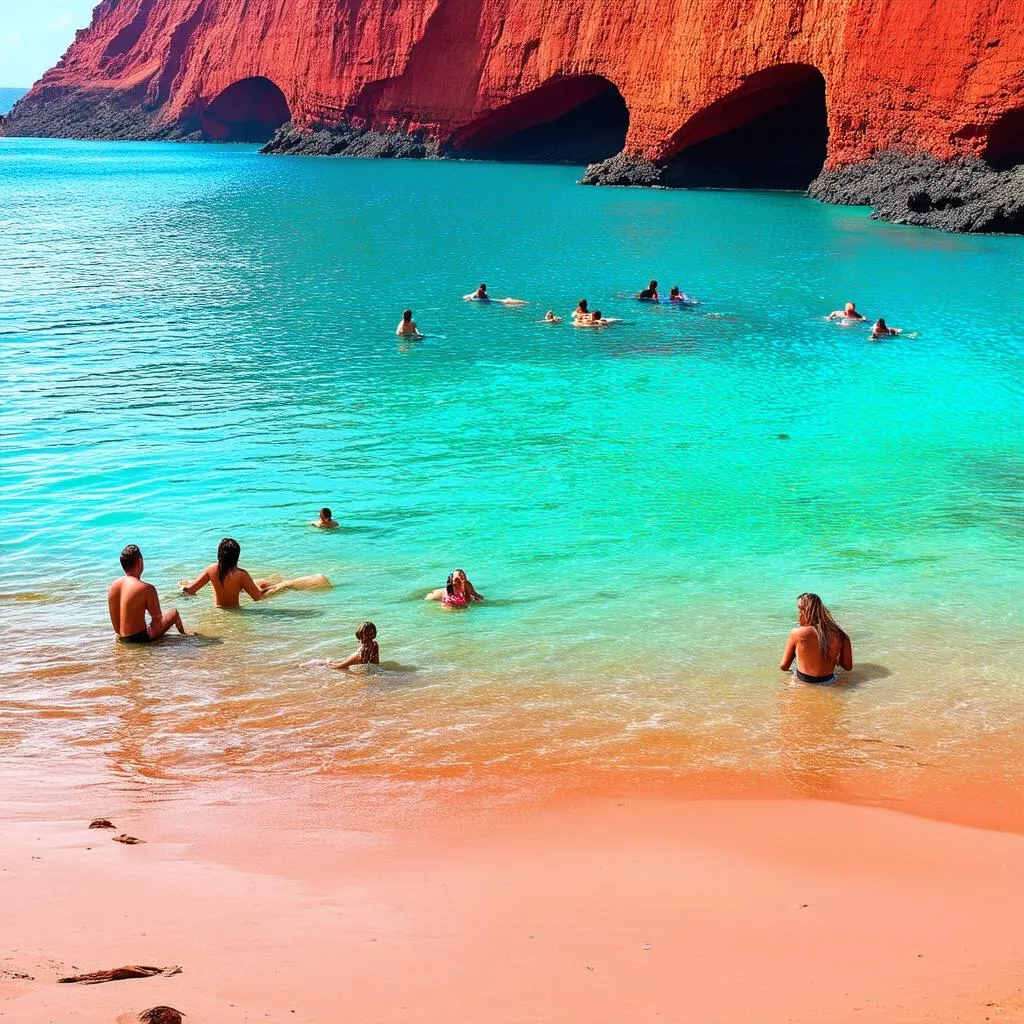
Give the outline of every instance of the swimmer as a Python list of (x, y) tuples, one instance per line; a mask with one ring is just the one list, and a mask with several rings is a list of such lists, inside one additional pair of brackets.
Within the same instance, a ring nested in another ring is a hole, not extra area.
[(858, 321), (865, 321), (866, 317), (861, 314), (856, 308), (854, 302), (847, 302), (843, 310), (832, 311), (826, 319), (833, 320), (842, 319)]
[(328, 588), (332, 585), (325, 576), (317, 575), (302, 577), (277, 583), (266, 580), (254, 580), (248, 571), (238, 566), (241, 546), (233, 538), (224, 538), (218, 546), (216, 563), (210, 565), (192, 582), (181, 580), (182, 594), (194, 595), (209, 583), (212, 584), (215, 605), (220, 608), (237, 608), (240, 604), (240, 596), (243, 591), (255, 602), (289, 589), (315, 589)]
[(543, 322), (548, 323), (557, 324), (562, 322), (562, 318), (554, 315), (553, 310), (548, 310), (544, 318)]
[(419, 332), (416, 324), (412, 319), (412, 309), (406, 309), (402, 315), (402, 319), (399, 323), (396, 330), (396, 335), (405, 338), (422, 339), (424, 336)]
[(588, 300), (585, 298), (581, 298), (573, 314), (573, 320), (577, 321), (591, 318), (591, 313), (588, 304)]
[(889, 327), (883, 318), (878, 318), (872, 328), (870, 339), (875, 340), (888, 336), (897, 336), (901, 334), (901, 329), (893, 328)]
[(339, 524), (332, 518), (331, 508), (325, 507), (319, 511), (319, 519), (310, 523), (310, 525), (317, 528), (328, 529), (338, 528)]
[(647, 288), (640, 291), (637, 296), (640, 301), (659, 301), (658, 288), (658, 282), (655, 280), (651, 280)]
[(690, 304), (694, 304), (694, 300), (689, 297), (686, 293), (682, 292), (678, 286), (673, 286), (670, 290), (669, 301), (673, 303)]
[(445, 588), (439, 588), (430, 592), (425, 596), (425, 600), (432, 601), (440, 601), (445, 608), (466, 608), (471, 602), (483, 601), (484, 597), (475, 589), (462, 569), (456, 569), (447, 577)]
[(613, 318), (604, 318), (600, 310), (595, 310), (590, 315), (589, 319), (579, 319), (574, 322), (574, 325), (580, 327), (602, 327), (619, 321)]
[[(118, 641), (128, 644), (148, 643), (159, 639), (174, 626), (181, 635), (189, 635), (184, 629), (180, 615), (176, 609), (162, 611), (155, 586), (140, 580), (144, 569), (144, 560), (140, 550), (135, 544), (128, 544), (121, 553), (120, 560), (124, 575), (113, 582), (108, 591), (108, 610), (112, 626)], [(147, 612), (151, 622), (146, 623)]]
[(487, 287), (485, 283), (481, 283), (475, 292), (465, 295), (463, 300), (484, 303), (496, 302), (508, 305), (522, 305), (527, 304), (526, 300), (512, 298), (492, 299), (487, 292)]
[(796, 662), (795, 677), (804, 683), (825, 684), (837, 682), (835, 671), (837, 664), (849, 672), (853, 667), (852, 643), (849, 636), (836, 622), (817, 594), (805, 593), (799, 596), (797, 603), (799, 625), (791, 631), (779, 666), (782, 671), (790, 671), (795, 657)]
[(375, 624), (369, 621), (363, 621), (354, 634), (360, 642), (360, 649), (341, 662), (328, 663), (330, 668), (346, 671), (352, 666), (362, 664), (379, 664), (379, 648), (376, 640), (377, 632)]

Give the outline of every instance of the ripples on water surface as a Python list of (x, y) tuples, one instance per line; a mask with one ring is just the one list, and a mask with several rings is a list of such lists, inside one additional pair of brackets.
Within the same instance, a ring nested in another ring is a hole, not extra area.
[[(106, 764), (128, 775), (187, 780), (243, 771), (354, 773), (379, 780), (594, 771), (672, 775), (714, 768), (789, 770), (824, 779), (855, 767), (965, 770), (982, 756), (1014, 774), (1023, 715), (1022, 587), (1024, 351), (1020, 321), (1024, 239), (955, 237), (871, 223), (862, 210), (830, 209), (791, 195), (578, 189), (571, 168), (260, 158), (252, 148), (1, 141), (0, 344), (3, 665), (0, 671), (0, 741), (19, 765)], [(798, 592), (818, 590), (853, 634), (862, 669), (844, 692), (786, 688), (775, 666)], [(127, 541), (144, 548), (148, 577), (210, 641), (124, 649), (111, 643), (103, 595)], [(239, 614), (212, 610), (208, 596), (175, 599), (175, 580), (198, 572), (225, 534), (241, 540), (244, 564), (261, 573), (326, 572), (335, 590), (287, 595)], [(361, 618), (377, 622), (384, 658), (416, 670), (349, 678), (303, 663), (349, 653)], [(820, 318), (848, 298), (920, 336), (878, 345)], [(458, 564), (493, 603), (451, 615), (418, 599)], [(703, 299), (696, 311), (643, 307), (625, 297), (653, 275)], [(568, 317), (578, 296), (628, 322), (600, 332), (538, 324), (547, 307)], [(493, 293), (533, 299), (523, 310), (471, 306), (458, 299), (483, 279)], [(406, 304), (429, 338), (398, 345), (393, 328)], [(328, 535), (305, 525), (325, 503), (344, 527)]]

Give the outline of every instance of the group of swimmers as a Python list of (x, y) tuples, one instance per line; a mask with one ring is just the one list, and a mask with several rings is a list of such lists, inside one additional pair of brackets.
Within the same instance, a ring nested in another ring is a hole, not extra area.
[[(806, 684), (835, 684), (837, 666), (849, 671), (853, 668), (852, 644), (849, 636), (836, 622), (818, 595), (804, 592), (797, 600), (798, 625), (790, 632), (779, 667)], [(173, 629), (183, 636), (188, 636), (178, 609), (162, 610), (156, 587), (142, 580), (144, 561), (140, 547), (130, 543), (119, 555), (123, 574), (108, 589), (108, 612), (117, 641), (130, 645), (154, 642)], [(181, 594), (195, 595), (209, 583), (213, 588), (214, 602), (218, 608), (238, 608), (243, 591), (256, 603), (289, 589), (311, 589), (330, 588), (330, 581), (323, 575), (306, 576), (283, 582), (256, 579), (238, 564), (241, 545), (232, 538), (223, 538), (218, 547), (216, 561), (204, 569), (194, 581), (181, 580)], [(449, 574), (444, 587), (429, 591), (424, 600), (439, 602), (446, 609), (464, 609), (484, 599), (461, 568)], [(328, 662), (328, 667), (345, 671), (359, 664), (380, 665), (376, 624), (364, 620), (354, 632), (360, 648), (340, 662)], [(311, 525), (320, 528), (338, 527), (327, 507)]]
[[(638, 301), (658, 303), (664, 301), (675, 306), (693, 306), (699, 303), (690, 297), (677, 286), (672, 286), (668, 298), (663, 301), (658, 290), (658, 281), (652, 279), (647, 286), (639, 291), (636, 297)], [(601, 310), (590, 310), (587, 298), (581, 298), (572, 315), (572, 325), (579, 327), (601, 327), (620, 322), (618, 318), (605, 317)], [(486, 283), (481, 283), (476, 290), (463, 297), (465, 301), (484, 303), (494, 302), (510, 306), (527, 305), (527, 300), (512, 298), (493, 299), (488, 293)], [(401, 338), (419, 340), (425, 337), (419, 330), (411, 309), (405, 309), (396, 330), (396, 335)], [(836, 310), (828, 315), (827, 320), (838, 320), (848, 324), (865, 322), (866, 318), (856, 308), (855, 302), (846, 302), (843, 310)], [(884, 318), (879, 318), (873, 323), (870, 338), (874, 340), (901, 335), (902, 330), (888, 326)], [(561, 324), (562, 318), (549, 309), (543, 319), (542, 323)]]
[[(178, 609), (162, 610), (156, 587), (141, 579), (144, 569), (144, 559), (138, 545), (130, 544), (121, 551), (120, 562), (124, 575), (114, 581), (108, 591), (108, 612), (117, 641), (126, 644), (146, 644), (157, 640), (173, 629), (183, 636), (196, 635), (187, 633)], [(209, 584), (213, 589), (214, 603), (218, 608), (238, 608), (243, 592), (256, 603), (287, 590), (330, 589), (331, 583), (325, 575), (312, 575), (281, 581), (254, 579), (250, 572), (239, 565), (240, 545), (234, 538), (224, 538), (218, 546), (216, 562), (209, 565), (193, 580), (180, 580), (182, 595), (193, 596)], [(463, 609), (484, 599), (461, 569), (455, 569), (447, 578), (445, 586), (431, 591), (424, 598), (429, 601), (438, 601), (446, 609)], [(377, 629), (374, 623), (364, 620), (354, 634), (360, 643), (360, 649), (341, 662), (328, 662), (329, 667), (344, 670), (358, 664), (379, 664), (379, 648), (376, 641)], [(339, 526), (326, 506), (310, 525), (322, 529), (333, 529)]]
[[(605, 318), (600, 310), (590, 310), (587, 298), (581, 298), (572, 316), (572, 325), (580, 327), (600, 327), (620, 322), (619, 318)], [(486, 283), (480, 283), (476, 290), (463, 296), (465, 301), (481, 303), (497, 303), (509, 306), (520, 306), (529, 304), (527, 300), (509, 297), (494, 300), (489, 294)], [(405, 309), (396, 329), (396, 335), (401, 338), (419, 340), (425, 337), (419, 330), (411, 309)], [(699, 304), (677, 286), (673, 286), (666, 301), (677, 306), (691, 306)], [(648, 286), (637, 293), (637, 299), (646, 302), (660, 302), (657, 280), (651, 280)], [(553, 310), (547, 310), (542, 322), (550, 324), (560, 324), (563, 318), (556, 315)]]
[[(835, 310), (828, 315), (827, 319), (843, 321), (847, 323), (859, 323), (866, 322), (867, 318), (858, 311), (854, 302), (850, 301), (846, 303), (842, 310)], [(889, 327), (884, 318), (878, 318), (872, 326), (871, 335), (871, 340), (878, 340), (885, 337), (897, 336), (903, 333), (901, 329)]]

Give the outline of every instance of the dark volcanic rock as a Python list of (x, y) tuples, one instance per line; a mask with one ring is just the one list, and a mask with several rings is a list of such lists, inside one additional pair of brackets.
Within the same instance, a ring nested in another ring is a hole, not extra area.
[(383, 131), (344, 125), (337, 127), (320, 127), (308, 130), (301, 130), (288, 123), (279, 128), (260, 152), (266, 154), (287, 155), (341, 156), (372, 158), (419, 159), (441, 156), (439, 144), (424, 132)]
[(661, 183), (662, 170), (646, 158), (623, 151), (605, 160), (588, 166), (580, 184), (588, 185), (625, 186), (653, 186)]
[(197, 126), (180, 124), (170, 127), (157, 123), (157, 112), (139, 103), (126, 102), (126, 94), (94, 89), (73, 91), (44, 89), (28, 94), (18, 102), (0, 126), (0, 134), (13, 137), (40, 137), (97, 140), (142, 140), (198, 138)]
[(897, 223), (925, 226), (953, 232), (996, 233), (1024, 233), (1024, 164), (1005, 171), (996, 171), (980, 160), (941, 161), (924, 154), (910, 155), (889, 151), (878, 154), (870, 160), (822, 172), (809, 188), (809, 195), (823, 202), (874, 207), (873, 217)]

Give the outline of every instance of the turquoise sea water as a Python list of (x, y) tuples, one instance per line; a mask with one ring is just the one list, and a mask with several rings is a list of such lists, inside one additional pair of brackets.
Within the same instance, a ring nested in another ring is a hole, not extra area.
[[(1, 736), (7, 756), (44, 767), (57, 755), (139, 777), (195, 777), (242, 769), (426, 777), (534, 770), (684, 772), (711, 767), (785, 767), (799, 749), (815, 770), (928, 763), (957, 768), (997, 750), (1012, 775), (1024, 713), (1024, 410), (1024, 238), (957, 237), (875, 223), (860, 209), (828, 208), (796, 195), (577, 188), (575, 168), (259, 157), (254, 148), (0, 140), (0, 500)], [(775, 666), (801, 590), (818, 590), (852, 634), (861, 669), (845, 691), (791, 691)], [(209, 641), (124, 650), (112, 644), (104, 597), (126, 542), (143, 547), (149, 579)], [(242, 563), (258, 574), (327, 573), (332, 592), (290, 594), (235, 614), (175, 594), (177, 579), (199, 573), (226, 534), (242, 542)], [(360, 619), (376, 621), (383, 657), (412, 670), (349, 678), (306, 663), (349, 654)], [(822, 318), (849, 299), (917, 336), (879, 344)], [(420, 600), (458, 565), (489, 601), (461, 615)], [(702, 300), (693, 311), (644, 306), (629, 297), (652, 276)], [(625, 322), (600, 330), (576, 330), (567, 321), (578, 298)], [(517, 310), (460, 301), (479, 282), (532, 303)], [(407, 305), (427, 339), (399, 344), (394, 328)], [(323, 503), (343, 525), (331, 534), (307, 527)], [(539, 323), (549, 307), (567, 318), (559, 327)]]

